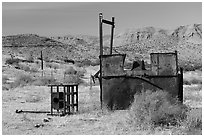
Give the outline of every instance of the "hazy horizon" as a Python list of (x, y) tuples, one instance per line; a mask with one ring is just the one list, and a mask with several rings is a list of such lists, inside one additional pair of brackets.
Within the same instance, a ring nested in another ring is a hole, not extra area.
[[(115, 18), (115, 22), (116, 26), (115, 30), (115, 34), (118, 33), (123, 32), (128, 29), (135, 28), (148, 27), (150, 26), (158, 28), (167, 29), (173, 29), (182, 25), (198, 24), (202, 24), (202, 3), (200, 2), (133, 2), (116, 2), (118, 3), (110, 2), (50, 2), (2, 2), (2, 35), (4, 36), (8, 35), (23, 34), (37, 34), (43, 36), (52, 36), (74, 34), (80, 34), (85, 35), (98, 36), (98, 14), (102, 11), (104, 19), (110, 20), (113, 15)], [(104, 35), (110, 33), (110, 27), (104, 24)]]

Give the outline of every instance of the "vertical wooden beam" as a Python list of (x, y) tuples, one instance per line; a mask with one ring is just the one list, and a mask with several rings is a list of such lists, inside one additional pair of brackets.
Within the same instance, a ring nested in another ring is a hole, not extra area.
[(180, 68), (180, 72), (179, 79), (178, 84), (179, 82), (179, 88), (178, 86), (179, 90), (178, 96), (180, 101), (183, 102), (183, 68)]
[(103, 55), (103, 36), (102, 23), (103, 16), (102, 13), (99, 13), (99, 32), (100, 46), (100, 55)]
[(43, 71), (43, 51), (41, 51), (41, 68)]
[(177, 52), (178, 54), (177, 50), (175, 50), (176, 60), (176, 74), (178, 74), (178, 57)]
[(102, 22), (103, 16), (101, 12), (99, 15), (99, 32), (100, 46), (100, 57), (99, 55), (100, 63), (100, 81), (99, 79), (100, 83), (100, 96), (101, 108), (102, 110), (102, 63), (101, 59), (103, 54), (103, 37), (102, 26)]
[(113, 41), (114, 29), (115, 25), (114, 27), (114, 19), (116, 18), (112, 17), (112, 23), (113, 23), (111, 31), (111, 35), (110, 48), (110, 56), (112, 53)]
[(41, 64), (42, 76), (43, 78), (43, 51), (41, 51)]

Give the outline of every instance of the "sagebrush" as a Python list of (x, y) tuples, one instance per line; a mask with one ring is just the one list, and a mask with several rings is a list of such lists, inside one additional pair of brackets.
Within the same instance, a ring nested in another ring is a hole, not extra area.
[(154, 92), (150, 91), (145, 91), (147, 92), (143, 92), (140, 94), (135, 95), (135, 99), (131, 107), (130, 112), (130, 120), (136, 128), (148, 128), (158, 126), (162, 126), (167, 125), (165, 126), (174, 125), (178, 125), (180, 121), (182, 121), (186, 116), (186, 107), (166, 92), (164, 91), (158, 91)]

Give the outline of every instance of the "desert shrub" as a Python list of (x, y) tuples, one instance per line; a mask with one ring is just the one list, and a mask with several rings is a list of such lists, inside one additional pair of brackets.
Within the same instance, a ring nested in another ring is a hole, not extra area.
[(41, 77), (37, 79), (33, 82), (33, 85), (40, 86), (45, 86), (51, 84), (58, 84), (56, 80), (57, 79), (55, 79), (52, 77)]
[(19, 63), (16, 67), (17, 68), (23, 70), (27, 72), (30, 71), (30, 67), (24, 64)]
[(80, 75), (68, 74), (70, 75), (65, 75), (64, 82), (64, 83), (69, 84), (81, 84), (85, 82), (78, 76)]
[(197, 84), (202, 84), (202, 80), (198, 79), (184, 79), (183, 82), (184, 85), (188, 85)]
[(52, 67), (52, 63), (46, 62), (46, 67), (51, 68)]
[(33, 52), (31, 50), (29, 54), (28, 52), (28, 55), (26, 57), (26, 61), (30, 63), (33, 63), (34, 61)]
[(182, 66), (184, 71), (189, 71), (202, 70), (202, 64), (201, 63), (197, 63), (191, 64), (193, 63), (187, 63), (189, 64), (184, 64), (180, 65)]
[(38, 72), (38, 69), (35, 67), (30, 67), (30, 70), (28, 71), (33, 72)]
[(67, 75), (76, 74), (77, 74), (77, 71), (71, 66), (69, 66), (64, 72), (65, 75), (69, 74)]
[(55, 63), (51, 63), (47, 62), (46, 64), (46, 68), (47, 67), (55, 69), (58, 69), (59, 67), (59, 65)]
[(25, 71), (28, 72), (38, 72), (38, 69), (35, 67), (29, 67), (28, 65), (21, 63), (20, 63), (14, 67), (17, 69), (20, 69)]
[(6, 76), (2, 76), (2, 90), (9, 90), (9, 83), (6, 81), (10, 79)]
[(54, 70), (59, 69), (59, 65), (54, 63), (52, 66), (52, 68), (56, 69)]
[(37, 65), (41, 63), (41, 61), (37, 60), (35, 62)]
[(6, 81), (10, 79), (6, 76), (2, 76), (2, 84), (6, 84), (8, 82)]
[(200, 72), (198, 73), (194, 71), (190, 71), (192, 72), (187, 72), (184, 76), (183, 82), (185, 85), (198, 84), (202, 84), (202, 78), (199, 76), (202, 75)]
[(22, 74), (18, 76), (12, 84), (11, 82), (10, 88), (15, 88), (19, 86), (25, 86), (31, 84), (32, 84), (33, 80), (34, 81), (33, 77), (27, 74)]
[(85, 75), (86, 71), (86, 69), (81, 67), (82, 68), (76, 68), (77, 73), (76, 73), (79, 77), (83, 77)]
[(7, 60), (6, 58), (5, 64), (13, 65), (17, 65), (20, 61), (19, 59), (15, 58), (8, 58)]
[(193, 110), (189, 110), (187, 113), (186, 119), (185, 120), (181, 122), (181, 127), (182, 125), (187, 132), (189, 131), (192, 131), (196, 129), (198, 130), (202, 130), (202, 109), (198, 110), (200, 109), (191, 109)]
[(171, 125), (177, 125), (181, 120), (185, 118), (186, 107), (177, 101), (177, 99), (171, 97), (167, 92), (162, 91), (150, 92), (152, 91), (148, 91), (140, 94), (135, 95), (135, 99), (131, 107), (130, 112), (130, 117), (131, 121), (134, 125), (135, 126), (141, 128), (146, 128), (158, 126)]
[(100, 65), (100, 60), (98, 59), (96, 59), (90, 62), (92, 63), (89, 65), (94, 66)]
[[(87, 59), (83, 59), (85, 60), (79, 61), (75, 64), (79, 67), (87, 66), (91, 66), (92, 63), (93, 62)], [(93, 63), (93, 65), (94, 65), (94, 64)]]

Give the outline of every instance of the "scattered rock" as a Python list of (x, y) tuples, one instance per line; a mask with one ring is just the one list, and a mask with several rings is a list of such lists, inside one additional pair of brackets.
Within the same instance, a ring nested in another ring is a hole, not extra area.
[(49, 121), (53, 118), (45, 118), (44, 117), (43, 122), (51, 122)]
[(43, 127), (45, 125), (43, 124), (36, 124), (35, 126), (36, 128)]

